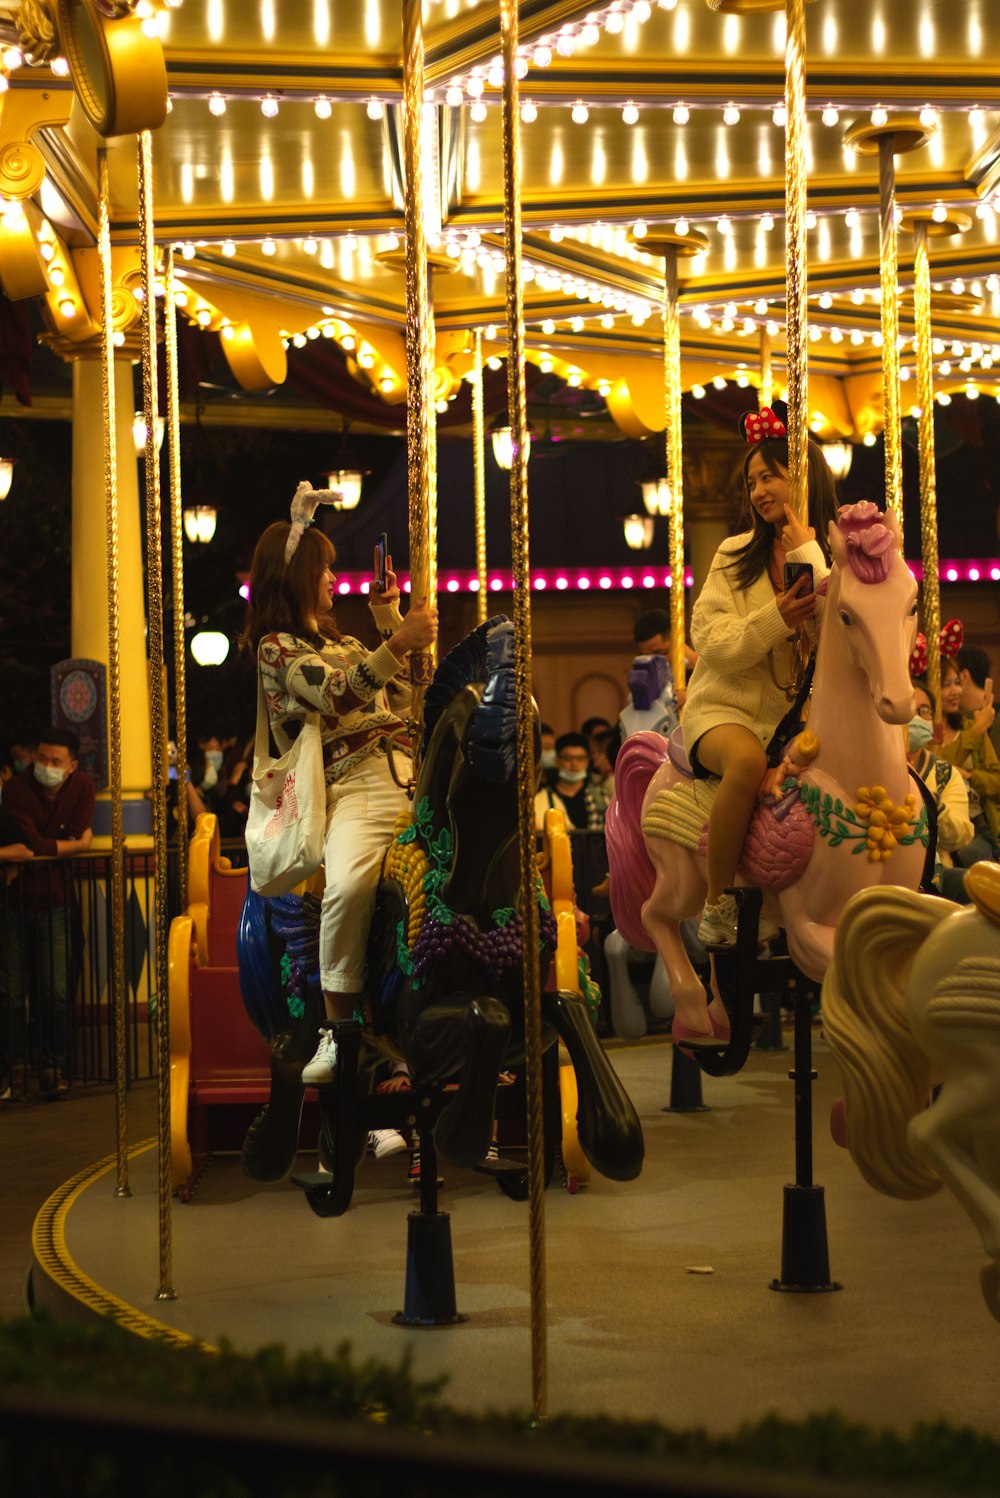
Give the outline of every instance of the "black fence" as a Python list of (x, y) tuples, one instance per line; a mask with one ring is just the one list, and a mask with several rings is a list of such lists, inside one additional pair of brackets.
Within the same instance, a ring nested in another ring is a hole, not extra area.
[[(115, 1082), (115, 1045), (110, 978), (113, 959), (110, 888), (112, 855), (105, 850), (63, 859), (39, 859), (0, 866), (0, 1005), (0, 1102), (40, 1093), (49, 1097), (70, 1086), (106, 1085)], [(125, 907), (126, 1083), (155, 1076), (156, 956), (154, 850), (125, 849), (124, 862)], [(595, 978), (607, 991), (601, 947), (611, 919), (604, 883), (608, 864), (602, 832), (573, 832), (571, 839), (577, 902), (591, 919), (590, 955)], [(168, 850), (168, 911), (170, 920), (183, 909), (176, 849)], [(246, 865), (246, 851), (241, 840), (222, 843), (222, 854), (235, 868)]]

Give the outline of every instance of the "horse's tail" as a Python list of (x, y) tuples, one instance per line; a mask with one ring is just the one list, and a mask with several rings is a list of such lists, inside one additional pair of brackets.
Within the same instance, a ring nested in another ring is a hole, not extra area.
[(933, 1194), (941, 1183), (910, 1150), (907, 1140), (907, 1124), (928, 1105), (932, 1071), (908, 1024), (905, 1009), (905, 992), (915, 954), (932, 929), (956, 909), (950, 902), (891, 886), (862, 890), (849, 901), (837, 925), (833, 961), (822, 984), (823, 1029), (838, 1059), (844, 1084), (847, 1146), (862, 1175), (875, 1188), (898, 1198), (915, 1199)]
[(616, 927), (630, 944), (644, 950), (655, 950), (655, 945), (640, 921), (640, 911), (653, 892), (656, 874), (646, 851), (641, 825), (641, 812), (644, 795), (654, 773), (662, 766), (666, 753), (666, 742), (659, 734), (641, 732), (629, 737), (617, 756), (614, 769), (615, 793), (607, 813), (605, 828), (609, 864), (611, 908)]

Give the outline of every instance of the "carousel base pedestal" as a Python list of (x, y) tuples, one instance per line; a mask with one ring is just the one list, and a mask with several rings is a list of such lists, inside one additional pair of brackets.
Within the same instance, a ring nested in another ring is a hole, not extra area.
[(781, 1276), (770, 1283), (771, 1290), (789, 1293), (824, 1293), (841, 1290), (842, 1285), (830, 1279), (824, 1192), (823, 1186), (786, 1185), (784, 1189)]
[(703, 1101), (701, 1076), (703, 1071), (696, 1061), (684, 1054), (678, 1045), (674, 1044), (671, 1073), (670, 1100), (662, 1112), (684, 1113), (710, 1111)]
[(456, 1325), (464, 1322), (469, 1318), (457, 1312), (450, 1221), (450, 1214), (415, 1212), (408, 1216), (408, 1241), (404, 1309), (392, 1317), (394, 1324), (414, 1328), (429, 1328)]

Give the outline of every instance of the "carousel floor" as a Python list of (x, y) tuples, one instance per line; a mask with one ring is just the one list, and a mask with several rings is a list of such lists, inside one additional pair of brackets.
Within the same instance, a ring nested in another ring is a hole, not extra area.
[[(819, 1044), (815, 1180), (825, 1186), (832, 1274), (844, 1287), (838, 1294), (777, 1294), (768, 1287), (780, 1268), (782, 1192), (793, 1163), (788, 1054), (757, 1053), (737, 1078), (705, 1081), (706, 1113), (665, 1114), (670, 1050), (648, 1044), (612, 1053), (644, 1123), (647, 1161), (639, 1181), (623, 1185), (596, 1178), (575, 1197), (555, 1185), (546, 1196), (550, 1409), (658, 1418), (722, 1432), (774, 1410), (791, 1418), (836, 1407), (850, 1417), (901, 1429), (940, 1417), (1000, 1436), (1000, 1410), (992, 1377), (1000, 1336), (980, 1297), (978, 1274), (983, 1255), (973, 1227), (946, 1193), (916, 1204), (891, 1201), (868, 1188), (822, 1126), (836, 1089), (836, 1066)], [(259, 1187), (243, 1178), (235, 1157), (211, 1159), (192, 1201), (173, 1209), (173, 1263), (177, 1300), (157, 1303), (156, 1151), (139, 1146), (131, 1161), (131, 1199), (114, 1197), (114, 1168), (87, 1170), (38, 1216), (35, 1238), (66, 1239), (60, 1269), (46, 1250), (31, 1268), (34, 1299), (69, 1314), (84, 1306), (130, 1319), (128, 1309), (209, 1343), (224, 1337), (245, 1350), (278, 1340), (296, 1349), (352, 1342), (357, 1353), (394, 1359), (409, 1348), (418, 1374), (449, 1374), (448, 1399), (469, 1408), (530, 1405), (527, 1210), (478, 1175), (447, 1170), (443, 1205), (451, 1214), (458, 1308), (470, 1318), (463, 1326), (431, 1331), (399, 1330), (390, 1318), (403, 1304), (407, 1213), (412, 1207), (404, 1156), (362, 1166), (354, 1207), (341, 1220), (319, 1220), (293, 1185)], [(74, 1102), (34, 1113), (47, 1128), (67, 1121)]]

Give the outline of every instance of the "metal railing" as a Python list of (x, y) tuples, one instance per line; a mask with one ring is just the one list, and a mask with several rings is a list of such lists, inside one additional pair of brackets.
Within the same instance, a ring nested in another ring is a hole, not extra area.
[[(113, 946), (110, 895), (111, 851), (97, 851), (69, 858), (41, 859), (2, 866), (7, 877), (0, 875), (0, 1096), (26, 1097), (36, 1091), (51, 1095), (67, 1086), (105, 1085), (114, 1082), (114, 1017), (110, 981)], [(156, 935), (154, 928), (154, 851), (125, 849), (125, 937), (126, 1083), (155, 1075)], [(169, 852), (170, 918), (182, 909), (176, 855)], [(238, 843), (230, 854), (235, 864), (243, 846)]]

